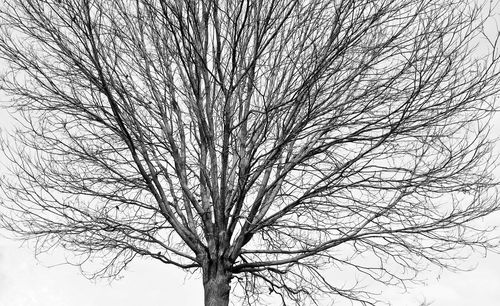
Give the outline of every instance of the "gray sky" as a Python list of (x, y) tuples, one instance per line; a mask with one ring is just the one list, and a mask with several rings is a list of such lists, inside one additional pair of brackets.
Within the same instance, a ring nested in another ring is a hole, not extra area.
[[(123, 278), (110, 284), (106, 281), (92, 282), (83, 277), (76, 267), (66, 265), (47, 267), (61, 261), (44, 255), (39, 262), (34, 257), (33, 250), (27, 246), (21, 246), (19, 242), (14, 242), (0, 237), (0, 306), (7, 306), (126, 306), (142, 305), (155, 306), (176, 305), (180, 306), (203, 305), (203, 297), (201, 280), (176, 268), (166, 266), (158, 262), (137, 260), (123, 274)], [(433, 302), (432, 306), (469, 306), (473, 305), (490, 306), (498, 306), (500, 299), (500, 255), (489, 253), (486, 258), (476, 257), (469, 260), (464, 266), (478, 266), (473, 272), (454, 273), (436, 270), (429, 271), (428, 285), (410, 288), (408, 292), (395, 288), (388, 288), (383, 293), (394, 306), (417, 306), (423, 301)], [(11, 120), (3, 109), (0, 113), (0, 127), (5, 127)], [(500, 214), (488, 219), (488, 223), (500, 225)], [(494, 136), (500, 137), (500, 123), (494, 129)], [(500, 122), (500, 113), (494, 121)], [(63, 255), (56, 252), (57, 258)], [(500, 177), (499, 168), (496, 177)]]
[[(150, 261), (137, 261), (123, 274), (124, 278), (109, 284), (105, 281), (94, 283), (84, 278), (75, 267), (65, 265), (52, 267), (46, 267), (52, 261), (46, 258), (39, 262), (34, 259), (32, 250), (26, 247), (19, 248), (19, 243), (0, 238), (0, 306), (116, 306), (134, 306), (141, 305), (156, 306), (175, 305), (181, 306), (202, 305), (203, 294), (200, 280), (185, 274), (181, 270)], [(433, 302), (432, 306), (469, 306), (473, 305), (490, 306), (497, 306), (500, 299), (500, 254), (490, 254), (485, 258), (469, 261), (480, 265), (472, 272), (457, 273), (443, 272), (438, 280), (436, 276), (438, 271), (434, 270), (427, 286), (412, 287), (407, 293), (393, 288), (387, 289), (384, 293), (395, 306), (416, 306), (424, 300)]]
[[(54, 262), (45, 256), (39, 263), (34, 257), (33, 250), (26, 246), (21, 247), (19, 242), (12, 242), (0, 236), (0, 306), (7, 306), (130, 306), (145, 305), (152, 306), (179, 305), (203, 305), (203, 298), (201, 280), (175, 268), (163, 265), (158, 262), (137, 260), (123, 274), (123, 279), (114, 282), (110, 285), (107, 281), (91, 282), (80, 274), (78, 268), (69, 265), (46, 267)], [(473, 271), (458, 273), (434, 270), (430, 271), (427, 285), (410, 288), (406, 293), (401, 289), (388, 288), (383, 294), (396, 306), (417, 306), (423, 301), (433, 302), (431, 306), (469, 306), (473, 305), (490, 306), (498, 306), (500, 299), (500, 255), (489, 253), (486, 258), (471, 258), (465, 265), (478, 267)], [(8, 124), (10, 120), (4, 110), (0, 110), (0, 128)], [(500, 225), (500, 216), (496, 215), (487, 222)], [(494, 136), (500, 137), (500, 123), (494, 129)], [(500, 178), (500, 171), (497, 169), (497, 177)], [(4, 101), (6, 97), (0, 97), (0, 101)], [(500, 118), (498, 114), (496, 122), (500, 122)]]

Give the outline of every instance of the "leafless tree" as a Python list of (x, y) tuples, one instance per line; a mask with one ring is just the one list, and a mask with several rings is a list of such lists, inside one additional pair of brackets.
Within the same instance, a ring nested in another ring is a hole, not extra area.
[(117, 276), (136, 256), (147, 257), (202, 274), (206, 305), (228, 306), (231, 289), (243, 305), (266, 304), (275, 295), (280, 303), (310, 305), (326, 294), (366, 305), (378, 302), (362, 281), (369, 278), (384, 285), (410, 283), (427, 264), (456, 269), (459, 260), (477, 248), (493, 247), (490, 232), (477, 220), (500, 209), (492, 174), (492, 142), (488, 136), (489, 122), (499, 87), (497, 38), (486, 35), (483, 28), (490, 15), (489, 7), (464, 0), (249, 0), (227, 1), (205, 0), (10, 0), (1, 2), (0, 58), (9, 64), (1, 79), (1, 89), (13, 98), (9, 107), (17, 113), (19, 127), (2, 141), (4, 153), (10, 159), (12, 174), (3, 179), (2, 226), (23, 239), (35, 239), (38, 252), (60, 246), (74, 255), (70, 262), (84, 266), (89, 260), (101, 260), (104, 265), (89, 276)]

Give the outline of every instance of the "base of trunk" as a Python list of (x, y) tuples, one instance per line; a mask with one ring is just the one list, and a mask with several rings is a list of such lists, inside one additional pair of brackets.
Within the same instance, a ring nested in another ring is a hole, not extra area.
[(227, 272), (223, 271), (213, 271), (213, 273), (205, 274), (203, 278), (204, 280), (204, 292), (205, 306), (229, 306), (230, 286), (230, 276)]

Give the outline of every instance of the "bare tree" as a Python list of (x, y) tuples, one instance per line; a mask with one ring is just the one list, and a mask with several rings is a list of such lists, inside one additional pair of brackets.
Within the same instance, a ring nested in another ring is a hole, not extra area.
[[(245, 306), (268, 301), (274, 294), (284, 303), (310, 305), (326, 294), (364, 304), (377, 304), (377, 299), (356, 281), (371, 278), (384, 285), (410, 283), (427, 264), (456, 269), (459, 260), (475, 249), (493, 247), (489, 229), (474, 221), (500, 209), (492, 175), (492, 143), (488, 137), (489, 121), (499, 87), (497, 38), (484, 36), (483, 25), (489, 17), (488, 8), (463, 0), (241, 0), (237, 1), (147, 0), (11, 0), (1, 3), (0, 57), (10, 64), (1, 81), (1, 89), (13, 98), (9, 107), (18, 113), (20, 127), (3, 141), (3, 150), (11, 161), (13, 174), (3, 179), (2, 225), (20, 238), (36, 240), (38, 252), (60, 246), (74, 255), (72, 262), (83, 266), (90, 260), (102, 260), (102, 269), (91, 271), (90, 277), (116, 276), (137, 256), (154, 258), (166, 264), (202, 273), (206, 305), (228, 306), (231, 289)], [(487, 52), (476, 53), (474, 46), (482, 39), (490, 44)], [(326, 271), (343, 271), (351, 280)]]

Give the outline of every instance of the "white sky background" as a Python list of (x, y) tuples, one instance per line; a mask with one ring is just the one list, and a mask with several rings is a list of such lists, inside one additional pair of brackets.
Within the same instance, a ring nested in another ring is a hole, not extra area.
[[(35, 260), (33, 249), (16, 242), (8, 240), (0, 236), (0, 306), (136, 306), (140, 305), (157, 306), (187, 306), (203, 304), (203, 294), (201, 280), (176, 268), (167, 266), (155, 261), (135, 260), (123, 274), (123, 278), (110, 284), (106, 281), (91, 282), (81, 275), (78, 268), (66, 265), (47, 267), (54, 262), (43, 257), (41, 261)], [(409, 288), (408, 292), (395, 288), (388, 288), (384, 293), (393, 306), (417, 306), (424, 301), (431, 302), (433, 306), (469, 306), (473, 305), (490, 306), (500, 306), (500, 254), (489, 253), (486, 258), (476, 257), (469, 260), (465, 266), (478, 266), (474, 271), (457, 273), (435, 270), (431, 271), (427, 285)], [(5, 127), (12, 120), (4, 110), (0, 110), (0, 128)], [(500, 137), (500, 114), (496, 114), (496, 125), (491, 136)], [(500, 225), (500, 214), (488, 219), (489, 223)], [(496, 172), (496, 177), (500, 179), (500, 167)], [(5, 101), (6, 97), (0, 95), (0, 102)], [(497, 146), (497, 152), (500, 152), (500, 142)], [(499, 14), (496, 22), (500, 24)]]

